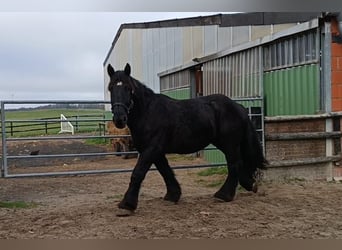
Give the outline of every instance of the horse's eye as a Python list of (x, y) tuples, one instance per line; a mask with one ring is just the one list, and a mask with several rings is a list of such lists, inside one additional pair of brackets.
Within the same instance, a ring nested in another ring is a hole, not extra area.
[(124, 89), (127, 91), (130, 91), (130, 87), (128, 85), (124, 85)]

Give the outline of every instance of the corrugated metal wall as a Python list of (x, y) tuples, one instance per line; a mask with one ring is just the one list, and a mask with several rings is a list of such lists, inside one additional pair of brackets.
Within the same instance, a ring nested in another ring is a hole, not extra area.
[[(123, 29), (108, 59), (107, 63), (111, 63), (116, 69), (122, 69), (128, 61), (131, 64), (133, 76), (142, 81), (156, 92), (160, 92), (158, 73), (190, 63), (195, 58), (200, 58), (219, 51), (236, 46), (243, 43), (257, 39), (263, 36), (272, 34), (276, 28), (283, 29), (287, 28), (280, 25), (252, 26), (230, 27), (220, 27), (216, 25), (208, 26), (174, 27), (135, 29)], [(104, 86), (105, 98), (107, 101), (109, 97), (106, 89), (108, 82), (106, 74), (106, 69), (104, 69), (105, 88)], [(293, 26), (297, 24), (290, 24), (287, 26)]]
[(206, 95), (220, 93), (232, 98), (251, 97), (256, 97), (261, 96), (262, 92), (261, 80), (260, 75), (261, 73), (260, 48), (257, 47), (243, 51), (210, 61), (203, 64), (203, 94)]
[(160, 78), (160, 91), (161, 93), (173, 98), (178, 99), (187, 99), (191, 98), (190, 86), (191, 84), (191, 75), (190, 70), (183, 70)]
[(203, 151), (203, 155), (205, 160), (211, 163), (219, 164), (224, 163), (226, 163), (225, 155), (220, 151), (216, 149), (211, 149), (215, 146), (212, 145), (209, 145), (206, 150)]
[(320, 90), (319, 53), (320, 49), (319, 40), (319, 32), (317, 28), (306, 32), (300, 33), (272, 43), (264, 47), (264, 85), (265, 107), (265, 113), (267, 116), (286, 115), (304, 115), (315, 114), (320, 111)]
[(286, 115), (295, 115), (316, 114), (320, 109), (319, 92), (319, 65), (315, 64), (306, 65), (274, 71), (266, 72), (264, 76), (265, 106), (265, 112), (267, 116)]
[(161, 93), (175, 99), (182, 100), (189, 99), (191, 95), (189, 86), (188, 88), (187, 86), (186, 88), (176, 89), (175, 90), (161, 91)]
[[(260, 58), (261, 56), (261, 47), (257, 47), (255, 48), (249, 49), (207, 62), (203, 64), (203, 94), (208, 95), (218, 93), (223, 94), (233, 99), (243, 98), (262, 97), (262, 66)], [(204, 150), (204, 158), (208, 161), (214, 163), (220, 163), (225, 162), (225, 156), (220, 150)], [(239, 103), (247, 108), (252, 107), (259, 107), (261, 113), (263, 110), (263, 105), (262, 100), (257, 100), (253, 101), (240, 101)], [(263, 141), (263, 123), (259, 129), (261, 141)], [(210, 149), (212, 146), (208, 146)]]

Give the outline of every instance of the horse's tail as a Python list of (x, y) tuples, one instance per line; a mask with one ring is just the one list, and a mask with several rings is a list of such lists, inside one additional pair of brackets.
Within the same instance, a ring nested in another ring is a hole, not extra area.
[(240, 169), (240, 177), (239, 175), (240, 183), (244, 177), (250, 179), (254, 179), (258, 169), (266, 169), (267, 162), (264, 156), (262, 146), (260, 142), (256, 131), (250, 119), (247, 119), (247, 124), (245, 127), (244, 137), (241, 146), (241, 153), (243, 161), (243, 165)]

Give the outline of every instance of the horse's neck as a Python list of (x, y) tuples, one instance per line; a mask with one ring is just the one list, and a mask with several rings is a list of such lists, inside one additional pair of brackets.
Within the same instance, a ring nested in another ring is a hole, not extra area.
[(134, 79), (136, 81), (135, 83), (137, 87), (135, 91), (134, 98), (134, 103), (133, 108), (130, 114), (129, 125), (131, 130), (134, 127), (138, 126), (139, 128), (139, 124), (141, 120), (145, 115), (151, 103), (155, 97), (155, 93), (150, 89), (138, 81)]
[(140, 82), (134, 79), (136, 86), (137, 86), (135, 96), (136, 101), (138, 102), (140, 107), (143, 109), (147, 109), (151, 101), (154, 99), (155, 95), (153, 91)]

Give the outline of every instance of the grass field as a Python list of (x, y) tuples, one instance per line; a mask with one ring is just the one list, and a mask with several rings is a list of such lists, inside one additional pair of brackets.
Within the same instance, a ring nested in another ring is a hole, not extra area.
[[(59, 120), (62, 113), (73, 125), (77, 133), (94, 132), (100, 129), (99, 124), (105, 119), (110, 119), (110, 112), (98, 109), (35, 109), (33, 110), (6, 111), (6, 132), (8, 136), (19, 137), (27, 136), (52, 135), (58, 134), (60, 130), (60, 122), (53, 122), (47, 120)], [(24, 120), (37, 120), (37, 122), (28, 122)]]

